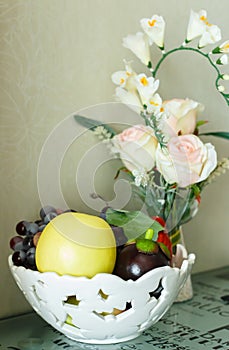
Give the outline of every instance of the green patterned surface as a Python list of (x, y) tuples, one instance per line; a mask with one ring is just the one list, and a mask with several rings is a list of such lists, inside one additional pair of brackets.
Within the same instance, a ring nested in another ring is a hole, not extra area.
[(38, 316), (32, 313), (0, 321), (0, 350), (55, 350), (68, 349), (77, 350), (81, 349), (102, 350), (126, 350), (130, 349), (143, 350), (169, 349), (184, 350), (229, 350), (229, 305), (222, 301), (221, 297), (229, 294), (229, 266), (225, 268), (203, 273), (196, 274), (192, 277), (194, 292), (194, 296), (192, 300), (186, 302), (174, 304), (168, 313), (155, 326), (144, 332), (143, 335), (132, 341), (124, 343), (109, 345), (93, 345), (80, 343), (72, 341), (62, 335), (47, 324)]

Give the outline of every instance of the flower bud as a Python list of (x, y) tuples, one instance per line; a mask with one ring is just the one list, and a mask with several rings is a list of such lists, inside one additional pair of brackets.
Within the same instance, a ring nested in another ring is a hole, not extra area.
[(223, 74), (222, 77), (223, 80), (229, 80), (229, 74)]
[(223, 65), (229, 64), (227, 63), (229, 62), (227, 54), (225, 54), (223, 55), (218, 59), (217, 58), (216, 64)]

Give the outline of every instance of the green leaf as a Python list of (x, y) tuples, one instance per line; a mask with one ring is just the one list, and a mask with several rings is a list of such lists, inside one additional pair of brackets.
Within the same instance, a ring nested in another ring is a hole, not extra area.
[(205, 135), (209, 135), (222, 138), (227, 139), (229, 139), (229, 132), (220, 131), (218, 132), (211, 132), (201, 133), (200, 136)]
[(158, 243), (161, 249), (168, 258), (171, 259), (171, 254), (169, 249), (164, 243), (160, 242)]
[(193, 184), (192, 186), (191, 184), (191, 187), (193, 191), (195, 196), (198, 196), (199, 195), (201, 191), (198, 185), (197, 184)]
[(86, 128), (91, 130), (91, 131), (95, 130), (98, 126), (102, 126), (110, 133), (112, 137), (116, 135), (116, 133), (113, 128), (104, 123), (93, 119), (78, 115), (74, 115), (74, 117), (75, 121)]
[(151, 218), (147, 215), (140, 211), (135, 211), (115, 210), (109, 207), (106, 212), (106, 221), (111, 225), (122, 227), (126, 236), (128, 240), (134, 240), (137, 238), (144, 238), (145, 232), (151, 227), (154, 231), (153, 240), (157, 240), (158, 232), (164, 229), (159, 223)]
[(199, 120), (198, 122), (197, 120), (196, 127), (197, 128), (208, 123), (208, 121), (206, 120)]
[(179, 228), (177, 229), (173, 232), (170, 235), (170, 239), (172, 243), (172, 247), (176, 246), (179, 242), (180, 244), (181, 236), (180, 230)]

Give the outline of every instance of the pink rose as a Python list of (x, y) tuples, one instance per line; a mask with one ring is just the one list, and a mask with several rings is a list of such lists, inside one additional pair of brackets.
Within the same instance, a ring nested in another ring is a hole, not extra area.
[(121, 159), (124, 164), (131, 172), (136, 169), (143, 169), (147, 171), (151, 170), (155, 164), (155, 154), (158, 142), (155, 136), (152, 128), (142, 125), (136, 125), (125, 130), (121, 133), (117, 135), (113, 138), (114, 146), (116, 150), (120, 155)]
[(181, 188), (205, 180), (217, 165), (217, 156), (213, 145), (209, 143), (204, 144), (196, 135), (184, 135), (173, 137), (169, 140), (166, 150), (158, 146), (156, 154), (156, 165), (159, 171), (168, 183), (177, 183)]
[(162, 126), (162, 130), (165, 135), (172, 137), (178, 135), (191, 134), (195, 131), (197, 116), (197, 112), (203, 110), (203, 106), (199, 104), (199, 103), (189, 99), (174, 99), (163, 102), (163, 107), (168, 117), (165, 121), (164, 125)]

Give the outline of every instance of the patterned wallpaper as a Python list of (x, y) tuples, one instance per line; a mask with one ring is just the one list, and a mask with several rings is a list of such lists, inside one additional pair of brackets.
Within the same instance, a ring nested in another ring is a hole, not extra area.
[[(23, 219), (36, 220), (41, 205), (37, 185), (37, 171), (39, 156), (45, 141), (57, 125), (74, 112), (92, 105), (114, 101), (114, 88), (110, 80), (111, 73), (122, 68), (122, 59), (127, 54), (120, 42), (123, 36), (138, 29), (138, 21), (141, 17), (159, 13), (168, 18), (168, 24), (171, 29), (166, 33), (171, 45), (183, 39), (175, 17), (179, 16), (181, 25), (185, 30), (190, 8), (197, 10), (205, 7), (214, 21), (219, 23), (223, 32), (229, 36), (228, 15), (228, 0), (214, 1), (199, 0), (191, 1), (170, 0), (169, 5), (167, 0), (146, 0), (142, 3), (138, 0), (61, 0), (0, 0), (0, 177), (1, 181), (0, 196), (0, 318), (12, 314), (23, 312), (29, 308), (23, 297), (17, 288), (8, 270), (7, 257), (9, 253), (8, 242), (14, 233), (16, 223)], [(191, 249), (196, 251), (198, 256), (196, 270), (202, 270), (228, 264), (228, 254), (223, 242), (229, 238), (225, 223), (228, 222), (228, 195), (226, 191), (229, 176), (225, 176), (207, 192), (203, 210), (196, 220), (187, 226), (187, 243)], [(184, 64), (186, 59), (182, 58), (169, 61), (161, 75), (162, 79), (167, 79), (167, 83), (162, 86), (162, 92), (168, 97), (175, 94), (191, 93), (193, 98), (199, 99), (200, 89), (212, 127), (229, 128), (228, 110), (217, 94), (209, 86), (212, 72), (202, 67), (192, 66), (190, 74), (195, 77), (198, 72), (203, 71), (202, 81), (192, 85), (186, 76), (187, 70), (177, 77), (177, 63)], [(96, 140), (85, 134), (76, 143), (72, 144), (72, 152), (66, 154), (61, 175), (63, 189), (69, 205), (74, 205), (83, 210), (89, 210), (74, 188), (75, 175), (77, 164), (86, 150), (95, 144)], [(107, 191), (113, 196), (108, 184), (113, 174), (113, 168), (108, 164), (104, 170), (106, 177), (97, 178), (97, 186), (103, 192)], [(220, 154), (225, 155), (229, 147), (223, 142), (216, 141)], [(209, 230), (213, 236), (209, 251), (214, 257), (209, 260), (205, 242), (209, 240)], [(58, 148), (53, 145), (50, 156), (56, 157)], [(215, 237), (215, 231), (221, 236), (219, 246)], [(52, 180), (47, 173), (50, 192), (52, 185)], [(78, 132), (77, 127), (72, 125), (72, 133)], [(217, 213), (217, 222), (210, 220)], [(200, 238), (198, 229), (201, 225), (202, 234)], [(69, 138), (66, 133), (59, 138)], [(213, 206), (215, 201), (222, 206)]]

